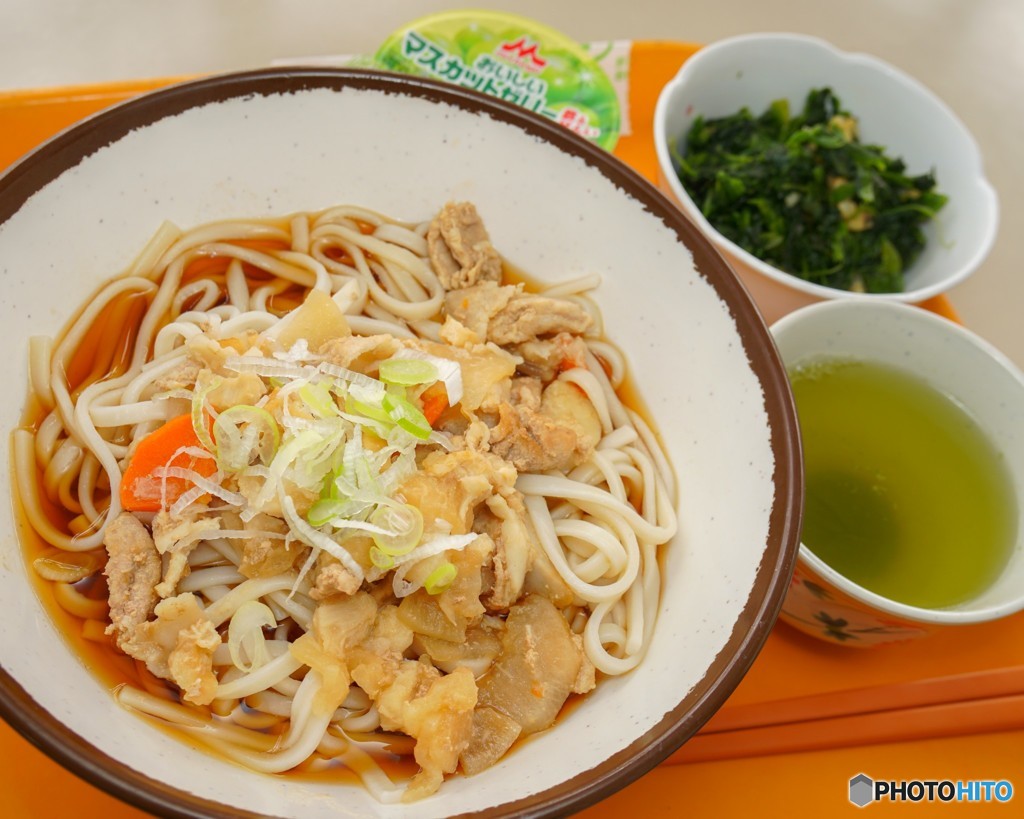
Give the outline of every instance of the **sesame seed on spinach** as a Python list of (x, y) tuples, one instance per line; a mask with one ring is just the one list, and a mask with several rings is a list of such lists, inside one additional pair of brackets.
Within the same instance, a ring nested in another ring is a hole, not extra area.
[(811, 90), (801, 113), (791, 117), (787, 100), (777, 100), (756, 118), (746, 107), (732, 116), (713, 119), (696, 118), (689, 132), (674, 145), (673, 157), (680, 180), (709, 222), (723, 235), (758, 258), (806, 280), (834, 288), (867, 292), (896, 292), (904, 290), (903, 274), (924, 248), (925, 240), (921, 227), (941, 209), (948, 198), (937, 192), (934, 172), (910, 176), (902, 159), (886, 157), (883, 147), (863, 144), (857, 139), (857, 123), (829, 88)]

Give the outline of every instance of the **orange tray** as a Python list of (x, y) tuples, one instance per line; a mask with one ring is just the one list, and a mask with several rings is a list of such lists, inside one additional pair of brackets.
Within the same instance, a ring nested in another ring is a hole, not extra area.
[[(815, 640), (780, 624), (774, 629), (751, 670), (723, 708), (700, 733), (662, 765), (626, 789), (581, 814), (588, 819), (616, 817), (638, 809), (648, 816), (731, 815), (792, 816), (796, 805), (813, 806), (815, 815), (838, 815), (857, 810), (847, 801), (847, 780), (863, 769), (878, 778), (1018, 779), (1024, 740), (1024, 613), (995, 623), (950, 629), (910, 643), (859, 651)], [(42, 754), (0, 721), (0, 788), (6, 797), (5, 816), (139, 817), (143, 814), (84, 783)], [(176, 81), (163, 78), (103, 85), (0, 93), (0, 170), (49, 137), (98, 110)], [(657, 165), (651, 133), (654, 107), (659, 91), (698, 46), (672, 42), (641, 42), (633, 44), (630, 95), (633, 135), (622, 138), (614, 153), (653, 182)], [(943, 295), (921, 305), (950, 318), (957, 318), (948, 300)], [(993, 806), (960, 804), (956, 811), (964, 816)], [(875, 804), (874, 813), (899, 809), (897, 805)]]

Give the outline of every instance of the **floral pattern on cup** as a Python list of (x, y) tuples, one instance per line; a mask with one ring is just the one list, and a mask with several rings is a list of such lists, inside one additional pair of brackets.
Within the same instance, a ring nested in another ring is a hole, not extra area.
[(929, 633), (931, 629), (919, 623), (892, 616), (882, 616), (877, 611), (847, 595), (819, 576), (803, 562), (798, 562), (783, 607), (780, 618), (792, 626), (810, 635), (845, 645), (857, 647), (868, 647), (911, 639)]

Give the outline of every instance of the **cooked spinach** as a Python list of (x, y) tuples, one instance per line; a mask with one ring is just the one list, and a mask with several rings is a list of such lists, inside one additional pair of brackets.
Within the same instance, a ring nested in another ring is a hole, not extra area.
[(809, 281), (840, 289), (873, 292), (903, 291), (903, 273), (919, 255), (926, 241), (921, 228), (948, 200), (937, 191), (934, 172), (910, 177), (902, 159), (886, 157), (883, 147), (859, 143), (856, 121), (829, 88), (811, 90), (801, 113), (791, 117), (787, 100), (776, 100), (758, 117), (745, 108), (731, 116), (713, 119), (696, 118), (689, 132), (675, 144), (673, 154), (679, 179), (705, 216), (720, 233), (758, 258)]

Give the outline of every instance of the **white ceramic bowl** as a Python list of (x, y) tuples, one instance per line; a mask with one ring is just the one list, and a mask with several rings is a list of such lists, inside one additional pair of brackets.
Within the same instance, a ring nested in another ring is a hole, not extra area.
[[(513, 264), (544, 283), (592, 272), (604, 277), (598, 292), (609, 337), (620, 342), (680, 479), (680, 534), (664, 549), (662, 605), (650, 652), (634, 672), (602, 682), (586, 700), (495, 767), (474, 778), (455, 776), (434, 796), (410, 806), (377, 804), (359, 786), (254, 774), (199, 750), (123, 710), (68, 646), (30, 585), (8, 502), (0, 503), (0, 596), (6, 607), (0, 622), (0, 714), (55, 758), (99, 786), (154, 812), (194, 815), (356, 816), (423, 817), (473, 813), (539, 815), (574, 811), (621, 787), (660, 762), (710, 717), (743, 676), (774, 623), (795, 559), (802, 493), (799, 443), (788, 383), (767, 329), (746, 294), (716, 252), (663, 196), (616, 160), (553, 123), (462, 89), (407, 77), (350, 70), (280, 70), (220, 77), (170, 88), (103, 113), (45, 145), (0, 179), (0, 253), (7, 281), (0, 319), (9, 350), (7, 397), (0, 402), (0, 426), (8, 430), (20, 422), (28, 336), (56, 332), (101, 282), (125, 268), (164, 218), (184, 226), (232, 216), (282, 214), (351, 202), (412, 221), (426, 219), (451, 198), (475, 201), (496, 245)], [(10, 496), (8, 472), (3, 470), (0, 495)]]
[(903, 158), (911, 174), (936, 171), (938, 189), (950, 198), (936, 218), (923, 228), (928, 241), (922, 254), (906, 272), (904, 292), (868, 295), (869, 299), (918, 302), (941, 293), (963, 281), (977, 269), (992, 247), (998, 224), (997, 194), (984, 176), (982, 158), (975, 140), (952, 110), (922, 84), (887, 63), (868, 55), (844, 52), (817, 38), (782, 33), (745, 35), (722, 40), (699, 50), (660, 93), (655, 114), (654, 135), (659, 164), (659, 183), (732, 263), (770, 322), (793, 309), (817, 301), (850, 297), (849, 292), (807, 282), (760, 260), (717, 232), (692, 201), (675, 172), (669, 148), (688, 132), (696, 116), (713, 117), (732, 115), (745, 106), (758, 115), (775, 99), (786, 98), (792, 111), (801, 111), (807, 94), (812, 88), (831, 87), (848, 111), (858, 118), (861, 142), (883, 145), (890, 156)]
[[(997, 581), (977, 597), (945, 609), (927, 609), (898, 602), (863, 588), (833, 569), (802, 544), (794, 579), (784, 604), (783, 619), (806, 633), (848, 646), (867, 647), (922, 636), (941, 627), (977, 623), (1004, 617), (1024, 609), (1024, 374), (999, 351), (967, 329), (923, 309), (894, 303), (849, 300), (812, 305), (798, 310), (772, 325), (772, 331), (787, 367), (822, 356), (850, 358), (881, 363), (912, 373), (951, 397), (967, 411), (1003, 455), (1017, 498), (1016, 538), (1009, 561)], [(962, 548), (970, 550), (974, 544), (965, 541)]]

